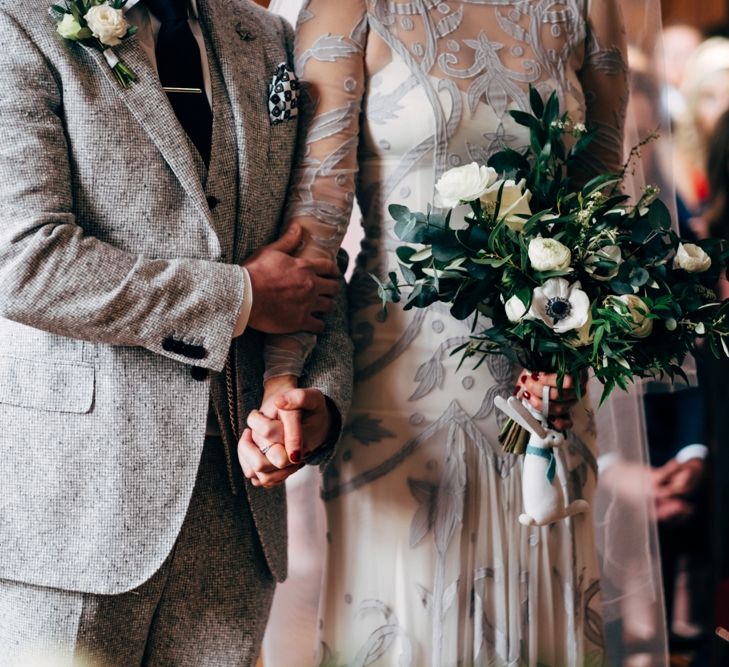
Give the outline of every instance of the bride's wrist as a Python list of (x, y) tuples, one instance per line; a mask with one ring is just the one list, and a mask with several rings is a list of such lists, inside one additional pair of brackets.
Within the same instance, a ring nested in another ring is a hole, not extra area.
[(282, 375), (278, 376), (272, 377), (264, 381), (264, 401), (268, 397), (282, 393), (298, 387), (298, 377), (294, 375)]

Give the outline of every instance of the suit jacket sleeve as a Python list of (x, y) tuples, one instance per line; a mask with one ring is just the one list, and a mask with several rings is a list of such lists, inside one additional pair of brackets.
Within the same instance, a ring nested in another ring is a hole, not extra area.
[[(76, 221), (71, 184), (73, 177), (64, 125), (61, 81), (43, 54), (15, 20), (0, 10), (0, 238), (0, 316), (59, 335), (114, 345), (140, 346), (177, 360), (217, 370), (224, 364), (243, 297), (244, 285), (240, 267), (199, 259), (157, 259), (126, 252), (87, 234)], [(100, 119), (89, 113), (89, 123), (107, 123), (110, 132), (114, 132), (114, 119)], [(113, 197), (114, 189), (136, 187), (129, 183), (113, 183), (108, 190)], [(134, 151), (119, 133), (120, 151)], [(99, 176), (114, 180), (113, 169)]]

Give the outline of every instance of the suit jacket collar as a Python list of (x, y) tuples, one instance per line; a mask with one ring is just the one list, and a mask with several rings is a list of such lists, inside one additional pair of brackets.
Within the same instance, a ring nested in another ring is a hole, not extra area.
[(103, 54), (96, 49), (84, 46), (96, 63), (101, 72), (110, 82), (120, 99), (148, 134), (186, 191), (203, 214), (209, 219), (210, 214), (202, 184), (193, 160), (187, 136), (177, 120), (166, 95), (160, 85), (158, 77), (142, 48), (132, 37), (114, 49), (115, 54), (129, 66), (139, 78), (127, 88), (122, 88), (118, 83)]
[[(266, 164), (270, 137), (270, 120), (268, 112), (268, 84), (274, 70), (268, 71), (265, 49), (265, 41), (260, 22), (248, 2), (233, 2), (229, 0), (198, 0), (199, 18), (211, 40), (217, 62), (211, 62), (211, 66), (218, 66), (224, 80), (234, 116), (238, 148), (239, 194), (240, 201), (239, 215), (248, 217), (255, 208), (256, 192), (264, 185), (265, 171), (261, 166)], [(246, 235), (246, 224), (239, 224), (234, 259), (239, 260), (250, 251)], [(256, 182), (255, 176), (262, 180)]]
[[(206, 30), (214, 51), (210, 66), (220, 68), (232, 107), (236, 126), (240, 184), (241, 214), (251, 207), (256, 184), (252, 182), (252, 175), (262, 170), (250, 166), (266, 164), (270, 126), (267, 110), (267, 94), (268, 76), (264, 47), (264, 41), (260, 34), (260, 24), (251, 8), (245, 4), (223, 0), (196, 0), (199, 19)], [(102, 73), (109, 81), (122, 101), (145, 130), (200, 211), (212, 225), (211, 216), (203, 186), (196, 168), (187, 137), (176, 118), (153, 67), (139, 44), (132, 37), (113, 50), (137, 75), (138, 79), (127, 88), (120, 87), (100, 50), (84, 46)], [(236, 242), (236, 258), (246, 253), (246, 236), (242, 232)]]

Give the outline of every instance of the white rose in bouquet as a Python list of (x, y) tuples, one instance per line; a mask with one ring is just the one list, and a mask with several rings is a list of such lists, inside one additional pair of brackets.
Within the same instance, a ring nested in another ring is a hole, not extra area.
[(475, 161), (467, 165), (451, 169), (442, 175), (436, 184), (436, 206), (452, 209), (462, 203), (466, 203), (478, 200), (496, 179), (497, 175), (495, 170), (486, 166), (479, 166)]
[[(623, 261), (621, 249), (615, 245), (609, 245), (588, 256), (585, 261), (585, 270), (592, 275), (594, 279), (603, 282), (609, 281), (616, 276)], [(602, 260), (608, 260), (616, 264), (611, 268), (599, 268), (595, 265)]]
[[(497, 181), (491, 185), (480, 197), (482, 204), (487, 211), (494, 211), (499, 193), (503, 183), (501, 203), (499, 211), (499, 219), (504, 219), (507, 226), (517, 232), (521, 231), (526, 221), (532, 214), (529, 204), (532, 196), (531, 192), (525, 187), (526, 182), (523, 178), (518, 184), (513, 180)], [(527, 218), (518, 217), (522, 215)]]
[(653, 320), (648, 317), (649, 309), (645, 302), (639, 297), (635, 295), (622, 295), (609, 298), (620, 303), (623, 307), (614, 303), (613, 308), (619, 313), (624, 314), (626, 306), (631, 325), (631, 335), (637, 338), (646, 338), (652, 333), (653, 327)]
[(681, 269), (689, 273), (701, 273), (707, 271), (711, 266), (712, 262), (710, 257), (700, 246), (690, 243), (682, 244), (678, 247), (677, 253), (674, 259), (674, 268)]
[(551, 238), (536, 237), (530, 241), (528, 248), (528, 254), (531, 265), (535, 271), (564, 271), (570, 267), (572, 259), (572, 255), (570, 249), (560, 242)]
[(587, 323), (590, 316), (590, 306), (589, 297), (581, 288), (580, 281), (570, 284), (565, 278), (550, 278), (540, 287), (535, 288), (528, 317), (532, 319), (540, 319), (558, 334), (579, 330)]
[(121, 9), (116, 9), (105, 4), (91, 7), (84, 17), (93, 35), (103, 44), (107, 46), (118, 46), (126, 35), (129, 29), (129, 25), (125, 19)]
[(514, 295), (505, 302), (504, 306), (507, 317), (511, 323), (517, 323), (523, 319), (527, 312), (527, 307), (518, 296)]

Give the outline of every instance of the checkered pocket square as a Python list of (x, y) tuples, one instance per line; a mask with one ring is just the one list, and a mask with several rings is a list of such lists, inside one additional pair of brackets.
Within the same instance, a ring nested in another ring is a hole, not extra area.
[(274, 125), (293, 119), (298, 115), (299, 95), (299, 82), (293, 70), (285, 63), (281, 63), (278, 67), (269, 88), (269, 114), (271, 122)]

